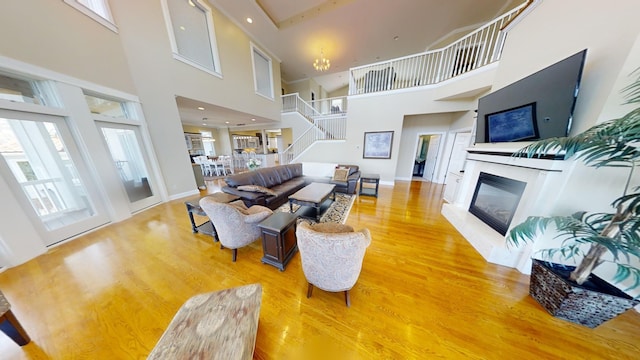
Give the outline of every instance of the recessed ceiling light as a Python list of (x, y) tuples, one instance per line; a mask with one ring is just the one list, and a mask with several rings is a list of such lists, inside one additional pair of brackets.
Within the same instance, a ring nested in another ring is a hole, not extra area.
[(206, 126), (208, 124), (205, 123), (203, 123), (201, 124)]
[(246, 19), (247, 23), (253, 24), (251, 23), (253, 23), (253, 19), (251, 17), (247, 17)]
[(205, 110), (205, 108), (203, 107), (199, 107), (196, 109), (201, 110)]
[(256, 119), (254, 118), (250, 119), (253, 121), (256, 121)]
[(224, 123), (228, 124), (231, 122), (227, 121)]
[(399, 38), (399, 36), (394, 36), (393, 40), (398, 40)]

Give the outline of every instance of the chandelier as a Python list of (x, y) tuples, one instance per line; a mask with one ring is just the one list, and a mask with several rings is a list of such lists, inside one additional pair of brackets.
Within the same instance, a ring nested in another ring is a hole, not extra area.
[(315, 59), (314, 63), (313, 61), (313, 66), (316, 70), (320, 72), (327, 71), (330, 67), (330, 63), (329, 59), (325, 58), (322, 49), (321, 52), (320, 58)]

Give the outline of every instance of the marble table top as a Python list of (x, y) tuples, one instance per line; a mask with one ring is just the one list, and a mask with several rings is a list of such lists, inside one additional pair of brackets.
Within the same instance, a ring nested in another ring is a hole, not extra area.
[(262, 288), (260, 284), (253, 284), (194, 296), (183, 304), (150, 354), (147, 359), (222, 359), (226, 360), (239, 359), (252, 359), (255, 346), (262, 293)]

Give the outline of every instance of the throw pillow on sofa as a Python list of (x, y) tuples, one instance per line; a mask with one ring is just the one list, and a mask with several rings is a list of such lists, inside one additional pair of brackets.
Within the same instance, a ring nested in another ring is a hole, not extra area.
[(341, 182), (347, 181), (349, 174), (349, 168), (347, 167), (339, 167), (335, 169), (332, 180), (335, 181), (343, 181)]
[(237, 189), (242, 191), (257, 192), (272, 196), (276, 196), (277, 194), (276, 192), (268, 188), (257, 185), (241, 185), (237, 187)]

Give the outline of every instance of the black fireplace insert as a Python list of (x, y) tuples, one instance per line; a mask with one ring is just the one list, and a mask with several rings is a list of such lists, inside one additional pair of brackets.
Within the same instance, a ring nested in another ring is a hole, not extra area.
[(481, 172), (479, 176), (469, 210), (474, 215), (501, 234), (505, 236), (527, 183), (487, 173)]

